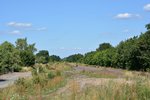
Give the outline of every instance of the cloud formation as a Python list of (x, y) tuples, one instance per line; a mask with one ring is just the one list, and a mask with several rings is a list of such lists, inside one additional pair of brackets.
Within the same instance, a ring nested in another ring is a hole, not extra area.
[(5, 25), (8, 25), (6, 26), (11, 28), (14, 29), (13, 31), (9, 30), (5, 32), (0, 32), (1, 33), (14, 34), (19, 35), (28, 31), (34, 31), (38, 32), (39, 31), (44, 31), (48, 29), (45, 27), (37, 27), (32, 25), (32, 23), (25, 23), (12, 21), (10, 22), (9, 22)]
[(27, 23), (15, 22), (10, 22), (6, 24), (11, 27), (23, 28), (27, 28), (32, 27), (32, 24), (31, 23)]
[(8, 33), (13, 34), (21, 35), (20, 34), (22, 33), (18, 30), (15, 30)]
[(122, 31), (126, 33), (129, 32), (129, 29), (125, 29), (125, 30)]
[(144, 6), (144, 10), (146, 11), (150, 11), (150, 4), (148, 4)]
[(74, 50), (72, 51), (76, 50), (74, 51), (78, 50), (77, 51), (82, 49), (80, 48), (68, 48), (62, 47), (57, 49), (58, 50), (60, 50), (71, 51)]
[(41, 28), (36, 28), (35, 31), (44, 31), (48, 29), (45, 27), (39, 27)]
[(140, 15), (138, 14), (125, 13), (122, 13), (118, 14), (114, 17), (117, 19), (127, 19), (136, 18), (140, 18)]

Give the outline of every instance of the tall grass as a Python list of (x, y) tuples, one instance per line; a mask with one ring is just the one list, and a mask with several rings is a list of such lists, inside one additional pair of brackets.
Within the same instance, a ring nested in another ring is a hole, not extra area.
[[(76, 82), (72, 83), (75, 85), (71, 85), (71, 89), (72, 88), (69, 93), (62, 94), (56, 95), (58, 96), (54, 98), (50, 98), (48, 99), (55, 100), (150, 100), (150, 82), (148, 80), (144, 80), (139, 78), (139, 79), (134, 81), (133, 83), (119, 82), (110, 81), (106, 83), (101, 85), (93, 86), (92, 85), (86, 86), (81, 90)], [(82, 91), (79, 91), (80, 90)]]

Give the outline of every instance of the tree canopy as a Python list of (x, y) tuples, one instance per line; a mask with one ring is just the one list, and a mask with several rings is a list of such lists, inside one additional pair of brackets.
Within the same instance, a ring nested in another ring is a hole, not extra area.
[[(94, 51), (88, 52), (87, 53), (83, 55), (81, 54), (77, 54), (71, 55), (63, 59), (65, 61), (72, 62), (83, 63), (91, 65), (96, 65), (108, 67), (112, 67), (125, 69), (134, 70), (141, 70), (143, 71), (150, 70), (150, 23), (145, 26), (147, 29), (147, 31), (138, 36), (135, 36), (124, 41), (121, 41), (118, 45), (114, 47), (109, 43), (101, 43), (98, 48)], [(32, 66), (36, 63), (41, 63), (45, 64), (49, 62), (61, 61), (61, 57), (54, 55), (49, 56), (49, 52), (46, 50), (40, 50), (35, 56), (35, 52), (38, 50), (35, 47), (35, 43), (31, 44), (28, 44), (27, 39), (27, 38), (16, 39), (15, 45), (6, 41), (1, 44), (0, 45), (0, 74), (5, 73), (12, 71), (18, 71), (24, 66)]]
[(61, 58), (59, 56), (55, 55), (51, 55), (50, 57), (49, 55), (49, 61), (51, 62), (53, 62), (58, 61), (56, 62), (61, 61)]
[(150, 30), (150, 23), (145, 26), (147, 29), (148, 30)]
[(37, 63), (41, 63), (45, 64), (49, 62), (49, 52), (46, 50), (43, 50), (39, 51), (36, 55), (36, 61)]
[[(134, 70), (140, 70), (145, 71), (149, 69), (150, 69), (150, 30), (150, 24), (148, 24), (145, 26), (147, 29), (147, 31), (138, 36), (134, 36), (133, 38), (130, 38), (124, 41), (122, 41), (115, 47), (114, 47), (109, 43), (104, 43), (100, 44), (98, 48), (94, 51), (86, 53), (82, 59), (82, 63), (93, 65), (106, 66), (125, 69)], [(67, 56), (67, 61), (77, 62), (77, 60), (72, 58), (75, 56), (69, 56), (68, 58)]]
[(98, 48), (97, 47), (96, 51), (100, 51), (112, 48), (112, 45), (109, 43), (103, 43), (101, 44), (100, 44)]
[(64, 58), (65, 61), (72, 62), (81, 62), (83, 57), (83, 55), (81, 54), (73, 54), (75, 55), (71, 55), (68, 57)]

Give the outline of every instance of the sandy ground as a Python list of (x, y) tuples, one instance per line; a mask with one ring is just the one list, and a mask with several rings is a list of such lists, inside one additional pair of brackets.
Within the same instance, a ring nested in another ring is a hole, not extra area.
[(18, 79), (19, 78), (27, 77), (31, 77), (31, 72), (16, 72), (14, 73), (10, 73), (2, 75), (0, 75), (0, 88), (4, 88), (14, 83), (14, 81)]
[[(55, 95), (58, 94), (70, 93), (71, 92), (71, 88), (75, 86), (72, 85), (75, 85), (76, 89), (77, 87), (79, 91), (85, 88), (87, 87), (85, 86), (91, 85), (89, 86), (94, 85), (94, 86), (103, 85), (111, 81), (116, 82), (122, 83), (127, 82), (125, 83), (130, 83), (130, 81), (126, 81), (123, 77), (123, 70), (119, 69), (105, 68), (104, 69), (102, 68), (86, 67), (82, 66), (77, 66), (79, 67), (74, 67), (74, 71), (71, 73), (75, 73), (73, 75), (68, 81), (65, 87), (63, 87), (59, 89), (54, 93)], [(108, 78), (101, 78), (89, 77), (85, 75), (83, 75), (77, 73), (83, 71), (97, 72), (102, 73), (100, 72), (104, 73), (103, 72), (116, 74), (117, 75), (121, 77), (119, 78), (114, 78), (116, 79)]]

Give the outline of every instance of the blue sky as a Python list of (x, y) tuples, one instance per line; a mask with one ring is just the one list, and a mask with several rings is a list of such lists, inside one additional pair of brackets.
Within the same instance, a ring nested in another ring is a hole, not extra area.
[(106, 42), (110, 42), (115, 47), (120, 41), (139, 34), (145, 31), (145, 24), (150, 23), (150, 0), (0, 0), (0, 43), (3, 43), (4, 41), (8, 41), (14, 44), (17, 38), (23, 38), (27, 37), (29, 43), (36, 43), (36, 47), (40, 50), (48, 50), (51, 56), (53, 54), (63, 57), (73, 54), (78, 53), (84, 53), (96, 49), (100, 43)]

